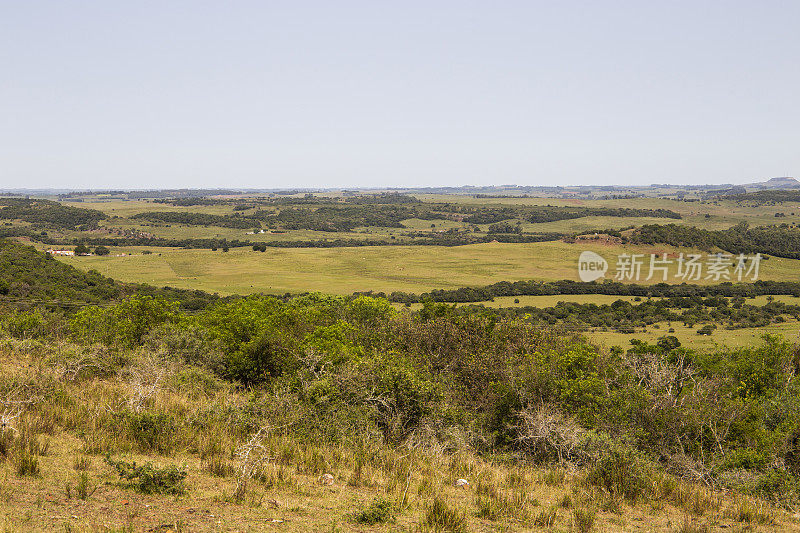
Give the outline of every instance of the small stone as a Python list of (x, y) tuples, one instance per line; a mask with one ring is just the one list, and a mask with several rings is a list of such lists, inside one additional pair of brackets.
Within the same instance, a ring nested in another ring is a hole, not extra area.
[(334, 477), (330, 474), (326, 473), (321, 476), (319, 480), (320, 484), (327, 486), (330, 486), (334, 484)]
[(466, 479), (460, 478), (455, 481), (454, 486), (457, 488), (464, 488), (464, 489), (468, 488), (470, 484), (469, 483)]

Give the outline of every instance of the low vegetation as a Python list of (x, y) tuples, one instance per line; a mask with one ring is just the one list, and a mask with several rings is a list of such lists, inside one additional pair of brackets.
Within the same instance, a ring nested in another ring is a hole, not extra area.
[[(48, 331), (7, 328), (2, 314), (4, 380), (0, 385), (5, 427), (2, 450), (12, 481), (2, 483), (12, 492), (0, 506), (13, 505), (28, 489), (25, 479), (62, 480), (54, 464), (80, 465), (88, 456), (106, 455), (106, 462), (89, 461), (75, 482), (88, 501), (117, 491), (195, 499), (203, 476), (219, 478), (216, 501), (253, 510), (290, 492), (310, 505), (326, 505), (326, 487), (348, 487), (362, 504), (329, 519), (352, 525), (404, 524), (430, 531), (467, 531), (479, 523), (591, 529), (595, 523), (651, 506), (662, 521), (689, 514), (706, 523), (787, 523), (780, 508), (793, 509), (800, 501), (797, 479), (800, 410), (796, 380), (797, 348), (777, 338), (766, 338), (760, 348), (699, 353), (666, 342), (656, 346), (639, 343), (628, 351), (601, 351), (580, 338), (518, 319), (454, 313), (446, 304), (430, 304), (418, 313), (398, 312), (383, 298), (332, 297), (314, 294), (285, 301), (259, 295), (215, 303), (195, 315), (181, 312), (176, 304), (159, 297), (137, 296), (108, 307), (88, 307), (52, 321), (63, 341)], [(281, 517), (320, 523), (278, 503)], [(55, 452), (50, 442), (72, 440), (77, 444)], [(143, 515), (127, 521), (138, 526), (149, 522)], [(453, 486), (462, 477), (468, 485)]]

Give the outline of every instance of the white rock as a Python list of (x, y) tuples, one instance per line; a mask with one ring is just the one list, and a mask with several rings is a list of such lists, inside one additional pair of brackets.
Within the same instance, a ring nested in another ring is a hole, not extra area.
[(466, 479), (460, 478), (455, 481), (454, 486), (458, 488), (468, 488), (470, 484), (469, 483)]
[(322, 475), (319, 479), (320, 484), (328, 486), (330, 486), (334, 484), (334, 477), (330, 474), (327, 473)]

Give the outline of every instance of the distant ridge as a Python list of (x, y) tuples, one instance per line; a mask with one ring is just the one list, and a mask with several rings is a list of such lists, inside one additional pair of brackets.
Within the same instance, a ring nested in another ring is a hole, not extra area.
[(745, 185), (745, 187), (750, 187), (762, 189), (800, 189), (800, 181), (792, 177), (774, 177), (765, 182), (761, 182)]

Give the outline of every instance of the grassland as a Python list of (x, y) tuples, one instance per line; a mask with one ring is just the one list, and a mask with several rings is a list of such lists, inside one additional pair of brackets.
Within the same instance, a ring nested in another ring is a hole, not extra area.
[[(524, 244), (491, 243), (454, 247), (424, 246), (384, 246), (380, 247), (287, 249), (271, 248), (262, 253), (243, 248), (232, 249), (228, 252), (169, 248), (152, 248), (154, 254), (142, 255), (142, 248), (133, 247), (113, 249), (111, 256), (58, 258), (83, 270), (95, 269), (118, 280), (205, 290), (222, 294), (273, 293), (317, 291), (336, 294), (349, 294), (358, 290), (422, 292), (430, 290), (486, 285), (502, 280), (536, 279), (541, 280), (577, 279), (577, 259), (582, 250), (592, 250), (607, 258), (612, 270), (606, 275), (611, 278), (617, 255), (623, 253), (659, 254), (676, 250), (659, 246), (611, 245), (592, 243), (572, 244), (556, 241)], [(800, 261), (773, 257), (762, 263), (761, 280), (796, 280), (800, 279)], [(116, 257), (120, 252), (133, 252), (132, 256)], [(681, 281), (669, 277), (670, 282)]]

